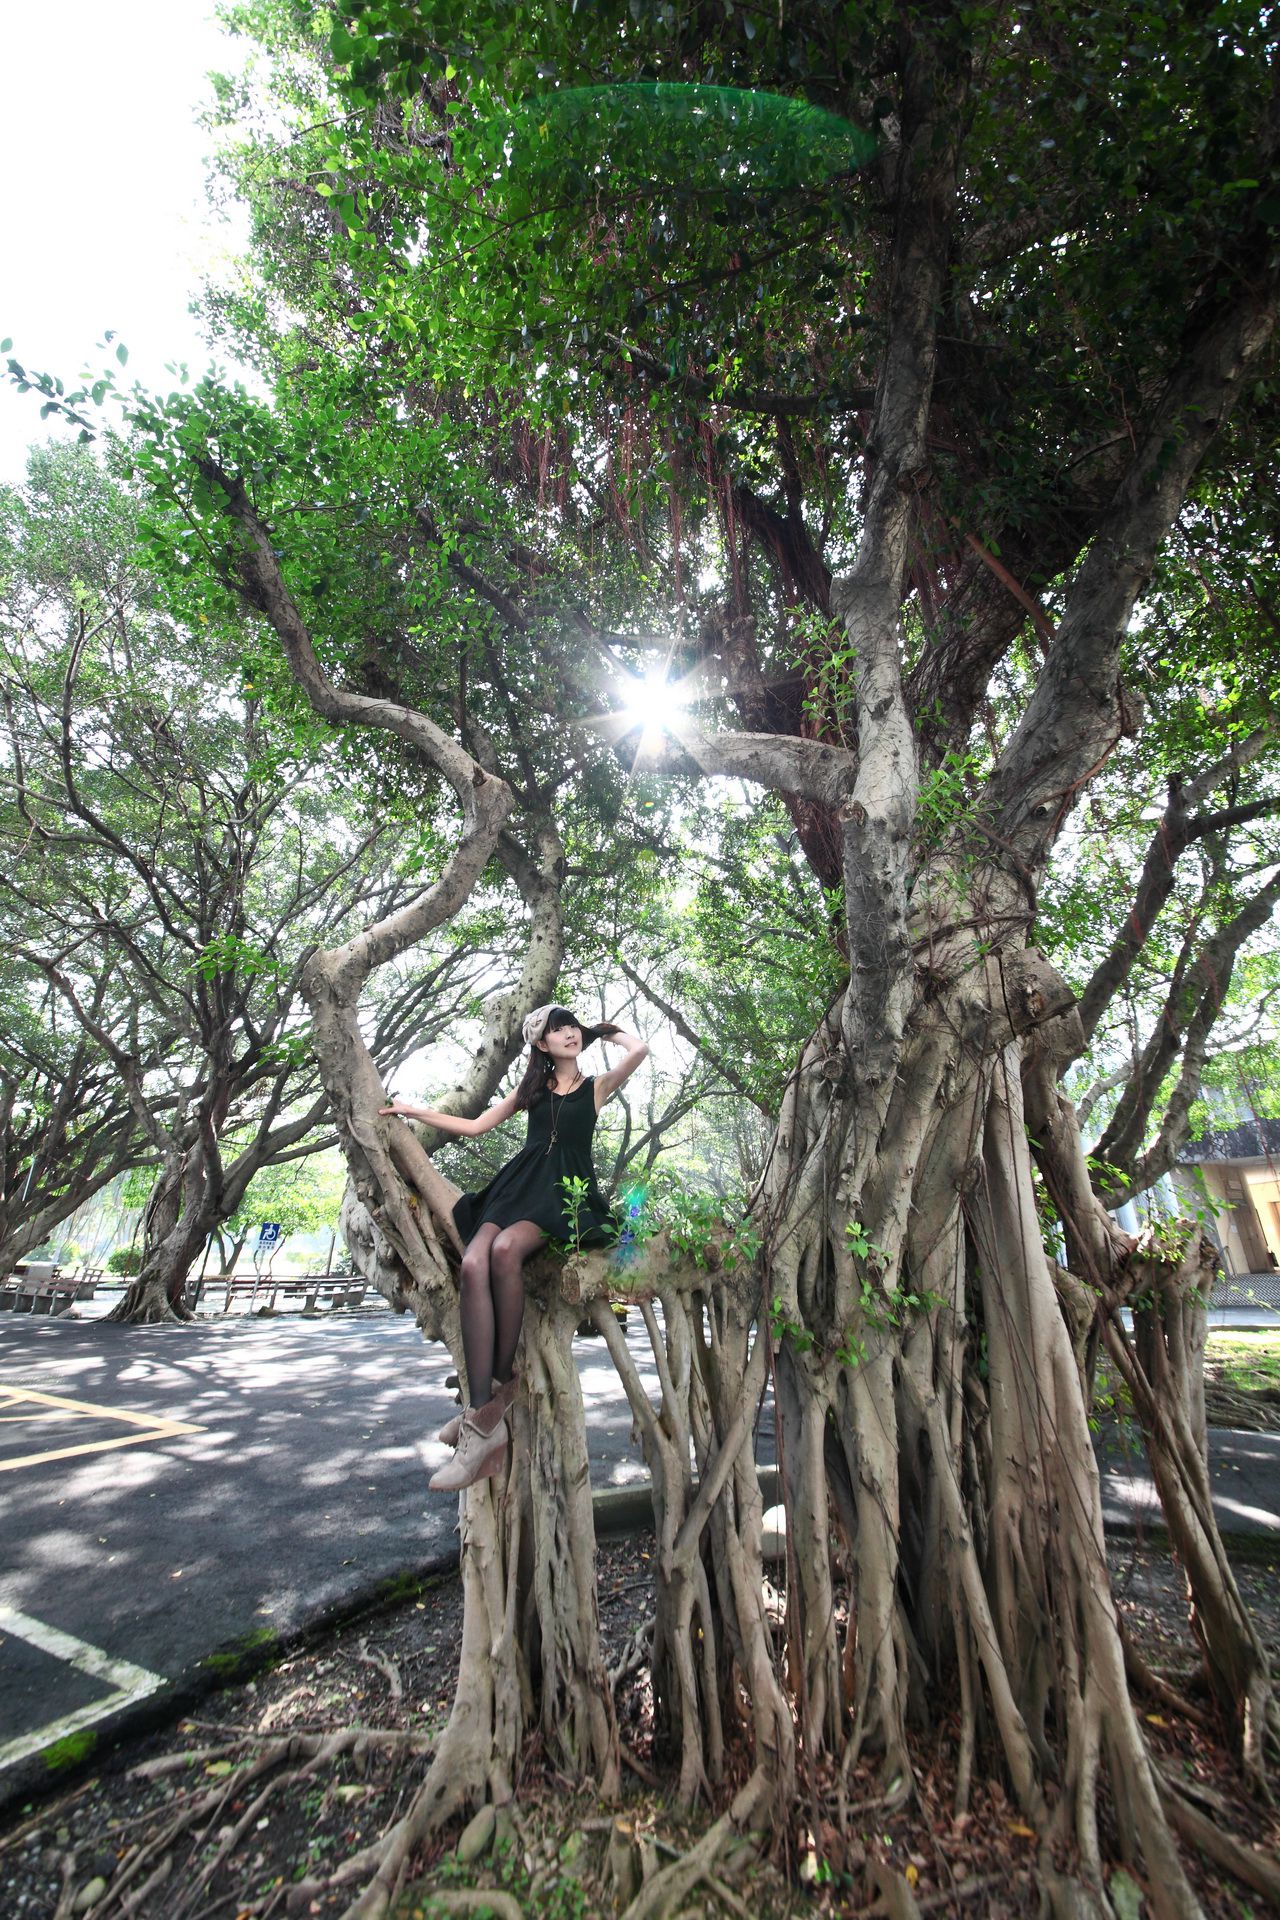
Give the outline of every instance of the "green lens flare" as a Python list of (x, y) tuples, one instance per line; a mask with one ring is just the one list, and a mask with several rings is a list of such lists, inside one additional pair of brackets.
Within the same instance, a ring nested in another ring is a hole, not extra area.
[(575, 181), (583, 192), (605, 188), (657, 186), (690, 193), (760, 194), (812, 190), (848, 176), (877, 152), (875, 136), (838, 116), (798, 98), (750, 89), (675, 82), (638, 82), (571, 88), (529, 98), (490, 130), (500, 134), (503, 162), (514, 172)]
[(645, 1182), (636, 1182), (621, 1191), (620, 1197), (629, 1217), (634, 1219), (642, 1210), (647, 1196), (648, 1188)]

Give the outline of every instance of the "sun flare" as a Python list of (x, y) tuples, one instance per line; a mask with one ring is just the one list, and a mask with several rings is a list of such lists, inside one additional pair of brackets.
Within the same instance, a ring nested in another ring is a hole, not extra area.
[(664, 731), (669, 731), (675, 718), (688, 704), (695, 694), (689, 678), (670, 680), (664, 670), (654, 670), (642, 678), (627, 675), (623, 690), (624, 704), (616, 716), (630, 730), (639, 727), (641, 735), (638, 751), (642, 753), (657, 748)]

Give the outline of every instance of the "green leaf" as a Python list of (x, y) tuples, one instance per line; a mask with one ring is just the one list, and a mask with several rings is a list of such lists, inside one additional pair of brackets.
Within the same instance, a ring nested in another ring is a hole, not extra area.
[(1122, 1868), (1118, 1868), (1111, 1875), (1108, 1887), (1118, 1920), (1139, 1920), (1143, 1903), (1142, 1891), (1130, 1875)]

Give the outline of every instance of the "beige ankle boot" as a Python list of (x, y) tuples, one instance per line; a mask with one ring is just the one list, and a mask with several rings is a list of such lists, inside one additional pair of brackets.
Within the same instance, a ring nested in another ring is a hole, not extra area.
[[(461, 1411), (443, 1426), (435, 1436), (439, 1443), (452, 1447), (457, 1445), (461, 1434), (464, 1415)], [(518, 1387), (518, 1375), (513, 1375), (512, 1381), (501, 1383), (494, 1379), (491, 1384), (491, 1396), (502, 1401), (504, 1412), (511, 1405)]]
[(497, 1397), (480, 1408), (469, 1408), (463, 1413), (459, 1443), (453, 1459), (433, 1475), (428, 1484), (431, 1490), (459, 1490), (497, 1474), (504, 1463), (507, 1451), (506, 1409)]

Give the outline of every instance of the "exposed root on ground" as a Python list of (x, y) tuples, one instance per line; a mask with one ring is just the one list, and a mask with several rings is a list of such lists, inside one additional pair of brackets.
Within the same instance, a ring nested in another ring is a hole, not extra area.
[(1252, 1848), (1222, 1824), (1220, 1817), (1211, 1818), (1194, 1806), (1182, 1785), (1157, 1769), (1156, 1776), (1165, 1808), (1172, 1824), (1184, 1839), (1198, 1847), (1215, 1863), (1243, 1885), (1263, 1895), (1275, 1909), (1280, 1910), (1280, 1865), (1273, 1856)]
[(712, 1875), (714, 1865), (730, 1839), (749, 1826), (753, 1817), (771, 1798), (775, 1784), (764, 1769), (758, 1769), (735, 1797), (730, 1807), (690, 1850), (651, 1876), (625, 1910), (621, 1920), (658, 1920), (658, 1916), (674, 1912), (697, 1884)]
[(442, 1909), (447, 1913), (481, 1913), (487, 1916), (496, 1916), (496, 1920), (525, 1920), (524, 1911), (514, 1897), (497, 1890), (481, 1892), (466, 1890), (445, 1891), (433, 1889), (431, 1896), (432, 1905)]
[[(266, 1781), (226, 1833), (212, 1858), (203, 1866), (180, 1903), (170, 1909), (170, 1920), (205, 1911), (205, 1890), (261, 1816), (267, 1800), (347, 1754), (358, 1763), (388, 1751), (423, 1754), (431, 1750), (431, 1738), (408, 1731), (353, 1727), (312, 1734), (293, 1733), (271, 1742), (239, 1765), (232, 1764), (214, 1787), (184, 1796), (179, 1788), (176, 1809), (158, 1832), (125, 1851), (105, 1893), (87, 1911), (93, 1920), (125, 1919), (142, 1908), (151, 1891), (170, 1875), (177, 1849), (189, 1833), (197, 1845), (208, 1830), (217, 1830), (233, 1801), (242, 1801), (247, 1787), (259, 1781)], [(132, 1777), (151, 1780), (199, 1763), (223, 1762), (253, 1746), (249, 1738), (214, 1749), (196, 1749), (143, 1764), (132, 1771)]]
[(1196, 1706), (1181, 1692), (1155, 1672), (1135, 1646), (1121, 1621), (1120, 1632), (1124, 1655), (1126, 1676), (1135, 1691), (1149, 1700), (1168, 1709), (1202, 1730), (1212, 1730), (1215, 1724), (1213, 1717)]
[(102, 1318), (107, 1321), (137, 1326), (171, 1324), (192, 1325), (198, 1317), (181, 1302), (145, 1301), (135, 1308), (130, 1307), (130, 1296), (127, 1292), (125, 1297)]

